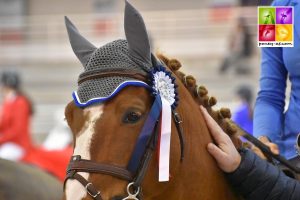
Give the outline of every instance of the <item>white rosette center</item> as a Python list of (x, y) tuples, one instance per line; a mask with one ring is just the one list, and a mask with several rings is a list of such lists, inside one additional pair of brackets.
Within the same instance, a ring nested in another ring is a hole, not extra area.
[(170, 105), (171, 106), (175, 101), (175, 87), (170, 76), (168, 76), (165, 72), (161, 71), (154, 73), (154, 87), (155, 91), (157, 91), (161, 97), (162, 98), (164, 98)]

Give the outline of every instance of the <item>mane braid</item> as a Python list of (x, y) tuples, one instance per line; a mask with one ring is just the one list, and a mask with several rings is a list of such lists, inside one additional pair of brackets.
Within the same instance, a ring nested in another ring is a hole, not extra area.
[(198, 86), (196, 80), (193, 76), (189, 75), (185, 75), (183, 72), (179, 71), (182, 65), (177, 59), (170, 59), (162, 54), (157, 54), (158, 58), (165, 63), (168, 68), (175, 74), (184, 85), (194, 99), (198, 105), (205, 107), (208, 112), (213, 118), (230, 137), (234, 144), (235, 144), (236, 148), (240, 148), (242, 144), (240, 138), (239, 140), (238, 128), (231, 119), (231, 112), (229, 108), (222, 108), (218, 110), (214, 110), (212, 107), (217, 104), (217, 99), (213, 96), (208, 96), (208, 91), (205, 86)]

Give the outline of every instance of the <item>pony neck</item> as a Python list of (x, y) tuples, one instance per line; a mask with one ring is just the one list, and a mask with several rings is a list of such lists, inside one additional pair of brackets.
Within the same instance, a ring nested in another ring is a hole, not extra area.
[[(230, 200), (238, 199), (227, 182), (223, 173), (216, 164), (215, 160), (211, 157), (206, 148), (208, 143), (212, 141), (209, 131), (201, 112), (199, 106), (188, 91), (181, 82), (178, 81), (179, 96), (180, 100), (178, 111), (182, 117), (185, 141), (185, 157), (182, 163), (180, 163), (180, 149), (179, 140), (176, 133), (172, 132), (171, 157), (171, 174), (173, 172), (169, 185), (169, 189), (164, 192), (163, 194), (158, 196), (157, 199), (205, 199), (209, 200), (222, 199), (232, 199)], [(182, 191), (180, 192), (175, 194), (174, 191)], [(176, 130), (176, 128), (173, 129), (174, 125), (171, 130)]]

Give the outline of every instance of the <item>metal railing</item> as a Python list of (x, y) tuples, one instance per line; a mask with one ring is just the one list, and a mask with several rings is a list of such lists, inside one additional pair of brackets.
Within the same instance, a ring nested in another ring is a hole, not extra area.
[[(191, 40), (200, 41), (205, 43), (208, 42), (214, 46), (219, 44), (222, 46), (235, 25), (237, 18), (241, 17), (245, 18), (252, 31), (255, 35), (256, 29), (256, 8), (249, 7), (249, 8), (221, 8), (193, 10), (153, 11), (148, 11), (143, 13), (144, 18), (151, 36), (156, 46), (161, 43), (168, 42)], [(68, 45), (68, 41), (64, 23), (63, 15), (43, 15), (41, 16), (29, 16), (23, 18), (23, 22), (20, 26), (6, 29), (1, 26), (0, 31), (0, 52), (8, 46), (42, 46), (45, 48), (49, 46), (60, 45)], [(123, 23), (123, 14), (117, 13), (118, 14), (103, 15), (99, 14), (73, 15), (69, 16), (84, 36), (99, 46), (107, 42), (117, 38), (124, 38)], [(5, 18), (0, 18), (0, 25), (11, 19)], [(188, 46), (185, 48), (181, 48), (183, 52)]]

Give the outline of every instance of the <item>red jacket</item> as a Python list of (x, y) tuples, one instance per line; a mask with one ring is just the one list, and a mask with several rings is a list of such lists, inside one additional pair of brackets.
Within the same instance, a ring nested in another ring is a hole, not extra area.
[(63, 150), (49, 151), (46, 150), (41, 147), (34, 146), (31, 139), (30, 134), (30, 128), (31, 114), (30, 105), (28, 101), (24, 96), (18, 95), (14, 99), (5, 101), (0, 109), (0, 145), (6, 142), (13, 142), (23, 147), (26, 152), (22, 160), (23, 162), (32, 164), (41, 168), (49, 172), (57, 177), (62, 181), (64, 180), (65, 174), (69, 160), (72, 154), (72, 148), (68, 147)]
[(31, 150), (32, 144), (30, 133), (30, 129), (31, 113), (30, 105), (27, 99), (24, 96), (18, 95), (13, 99), (4, 101), (2, 107), (0, 111), (0, 145), (7, 142), (12, 142), (18, 144), (23, 147), (25, 151)]

